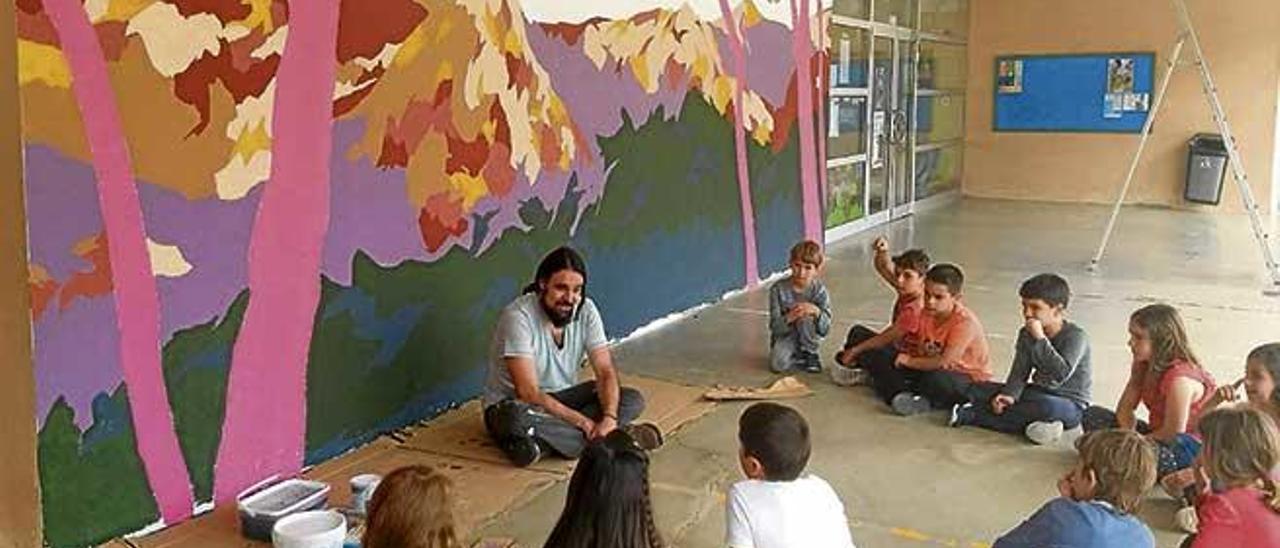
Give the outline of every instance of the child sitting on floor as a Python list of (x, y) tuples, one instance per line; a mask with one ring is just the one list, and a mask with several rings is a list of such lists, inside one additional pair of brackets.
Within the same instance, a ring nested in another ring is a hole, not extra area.
[(1065, 310), (1069, 303), (1070, 291), (1067, 281), (1057, 274), (1040, 274), (1025, 281), (1019, 291), (1025, 325), (1019, 330), (1012, 367), (1005, 383), (983, 383), (975, 385), (971, 393), (972, 401), (954, 406), (950, 426), (971, 425), (1008, 433), (1025, 434), (1031, 441), (1042, 445), (1056, 442), (1064, 430), (1077, 427), (1090, 400), (1091, 378), (1091, 353), (1087, 333), (1077, 325), (1065, 319)]
[(773, 372), (780, 373), (796, 368), (811, 372), (822, 372), (822, 366), (817, 352), (822, 339), (830, 331), (831, 315), (829, 298), (826, 288), (818, 278), (819, 270), (823, 262), (823, 255), (820, 246), (815, 242), (807, 240), (796, 244), (790, 251), (790, 276), (773, 284), (769, 291), (770, 313), (769, 323), (770, 335), (770, 367)]
[(650, 496), (648, 455), (631, 435), (623, 430), (614, 430), (603, 438), (591, 442), (584, 451), (570, 480), (563, 511), (544, 547), (549, 548), (658, 548), (664, 545), (654, 522)]
[[(1214, 394), (1203, 406), (1206, 411), (1221, 405), (1239, 401), (1239, 388), (1243, 385), (1248, 404), (1271, 416), (1276, 421), (1280, 415), (1280, 390), (1277, 390), (1276, 379), (1280, 378), (1280, 343), (1270, 343), (1254, 348), (1247, 357), (1245, 377), (1229, 385), (1219, 387)], [(1183, 505), (1175, 515), (1175, 522), (1186, 532), (1196, 532), (1198, 518), (1193, 504), (1195, 496), (1196, 470), (1192, 466), (1167, 474), (1160, 483), (1170, 494), (1181, 501)]]
[(1150, 444), (1139, 434), (1126, 430), (1104, 430), (1085, 435), (1078, 442), (1078, 463), (1057, 483), (1061, 496), (1047, 503), (1015, 528), (995, 541), (993, 548), (1034, 548), (1053, 547), (1134, 548), (1155, 547), (1154, 538), (1150, 530), (1135, 514), (1146, 490), (1154, 484), (1156, 472), (1156, 457)]
[(808, 424), (796, 410), (775, 403), (763, 402), (748, 407), (739, 419), (740, 465), (748, 479), (734, 484), (727, 493), (727, 525), (726, 544), (732, 548), (854, 548), (843, 504), (829, 484), (815, 475), (803, 473), (808, 461), (811, 449)]
[[(1116, 427), (1137, 431), (1157, 442), (1159, 477), (1190, 467), (1200, 448), (1196, 427), (1200, 416), (1217, 388), (1212, 376), (1202, 368), (1191, 349), (1183, 323), (1176, 309), (1166, 304), (1152, 304), (1139, 309), (1131, 315), (1129, 345), (1133, 358), (1129, 379), (1115, 411), (1093, 405), (1085, 411), (1083, 422), (1085, 431)], [(1136, 420), (1135, 412), (1139, 402), (1148, 409), (1148, 422)]]
[(429, 466), (417, 465), (397, 469), (385, 477), (378, 485), (368, 504), (368, 515), (361, 543), (362, 548), (454, 548), (463, 546), (458, 540), (453, 511), (452, 482), (445, 476)]
[[(1272, 475), (1280, 463), (1280, 435), (1273, 420), (1263, 411), (1251, 406), (1241, 407), (1226, 407), (1207, 413), (1201, 420), (1200, 427), (1204, 442), (1199, 467), (1199, 494), (1197, 498), (1198, 532), (1183, 545), (1194, 548), (1232, 547), (1237, 548), (1272, 548), (1280, 545), (1280, 492)], [(1209, 490), (1211, 486), (1221, 486), (1216, 493)]]
[(987, 381), (991, 377), (988, 345), (983, 327), (976, 315), (960, 302), (964, 276), (959, 267), (949, 264), (940, 264), (932, 267), (925, 276), (924, 311), (920, 323), (918, 344), (906, 352), (897, 354), (892, 364), (866, 363), (875, 393), (898, 414), (906, 416), (926, 412), (935, 407), (946, 408), (968, 401), (968, 393), (972, 383)]
[[(910, 249), (890, 258), (887, 239), (879, 237), (873, 243), (875, 269), (882, 279), (893, 287), (897, 294), (892, 313), (892, 323), (879, 333), (863, 325), (856, 325), (850, 329), (842, 350), (836, 356), (837, 363), (864, 371), (872, 362), (891, 366), (898, 353), (913, 350), (918, 342), (920, 319), (923, 313), (924, 278), (930, 267), (930, 259), (922, 249)], [(865, 379), (865, 375), (858, 375), (852, 384), (861, 384)]]
[(1248, 355), (1246, 360), (1245, 377), (1230, 385), (1219, 387), (1212, 398), (1205, 405), (1206, 409), (1216, 407), (1222, 403), (1239, 401), (1239, 393), (1237, 389), (1243, 385), (1245, 395), (1249, 404), (1267, 412), (1276, 420), (1280, 420), (1280, 386), (1276, 385), (1280, 378), (1280, 343), (1269, 343), (1254, 348)]

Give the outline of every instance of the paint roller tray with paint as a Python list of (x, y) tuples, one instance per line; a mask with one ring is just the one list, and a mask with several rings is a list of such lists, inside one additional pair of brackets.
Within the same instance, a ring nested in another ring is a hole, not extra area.
[(331, 487), (326, 483), (295, 478), (290, 478), (274, 483), (277, 478), (273, 476), (263, 482), (251, 487), (237, 497), (241, 530), (243, 537), (270, 542), (272, 529), (276, 521), (286, 516), (303, 511), (320, 509), (327, 505)]

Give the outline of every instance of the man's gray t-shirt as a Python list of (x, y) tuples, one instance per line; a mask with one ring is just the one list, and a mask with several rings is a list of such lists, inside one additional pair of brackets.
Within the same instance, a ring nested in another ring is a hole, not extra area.
[(575, 316), (564, 328), (562, 347), (556, 345), (551, 332), (551, 324), (539, 301), (540, 297), (535, 292), (519, 296), (501, 311), (491, 345), (490, 360), (483, 400), (485, 407), (516, 395), (513, 382), (505, 361), (506, 357), (527, 357), (532, 359), (540, 390), (546, 394), (571, 387), (577, 383), (577, 374), (589, 352), (608, 343), (598, 310), (590, 298), (583, 299)]

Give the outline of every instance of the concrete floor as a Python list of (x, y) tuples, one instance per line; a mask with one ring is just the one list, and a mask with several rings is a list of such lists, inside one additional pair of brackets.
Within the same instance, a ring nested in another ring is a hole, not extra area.
[[(1266, 277), (1245, 217), (1145, 208), (1125, 209), (1101, 273), (1085, 272), (1109, 210), (1104, 207), (964, 199), (954, 205), (873, 229), (830, 246), (824, 277), (832, 297), (835, 316), (833, 333), (842, 333), (855, 323), (885, 324), (893, 296), (871, 270), (869, 244), (876, 235), (887, 234), (894, 250), (923, 245), (935, 260), (960, 263), (968, 275), (964, 300), (981, 316), (992, 344), (994, 370), (1001, 379), (1008, 369), (1014, 333), (1021, 324), (1017, 287), (1029, 275), (1050, 270), (1067, 276), (1073, 286), (1072, 318), (1088, 330), (1093, 344), (1095, 400), (1112, 406), (1123, 387), (1129, 362), (1126, 327), (1128, 314), (1142, 305), (1163, 300), (1180, 307), (1199, 356), (1220, 381), (1242, 377), (1244, 355), (1256, 344), (1280, 339), (1280, 298), (1261, 296)], [(844, 500), (856, 543), (861, 547), (984, 546), (1056, 494), (1055, 480), (1075, 459), (1070, 446), (1036, 447), (1014, 437), (971, 428), (947, 429), (941, 413), (906, 419), (892, 415), (864, 388), (836, 388), (825, 376), (801, 375), (816, 391), (815, 397), (789, 401), (810, 420), (815, 450), (808, 470), (828, 480)], [(775, 377), (766, 370), (766, 292), (760, 288), (709, 307), (681, 321), (629, 339), (614, 351), (622, 370), (684, 383), (763, 385)], [(653, 457), (651, 475), (658, 525), (668, 543), (682, 547), (723, 547), (723, 492), (741, 476), (737, 466), (736, 418), (746, 404), (727, 404), (677, 433)], [(564, 503), (563, 483), (488, 525), (486, 536), (514, 536), (527, 548), (542, 546)], [(1153, 491), (1142, 513), (1161, 546), (1176, 546), (1181, 537), (1172, 524), (1173, 501)], [(831, 336), (821, 352), (825, 360), (840, 342)]]

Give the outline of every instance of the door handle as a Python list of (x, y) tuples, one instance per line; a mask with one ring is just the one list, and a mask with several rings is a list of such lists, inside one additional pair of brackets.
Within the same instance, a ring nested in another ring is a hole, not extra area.
[(898, 109), (893, 112), (890, 124), (890, 143), (897, 145), (901, 145), (906, 143), (908, 118), (906, 111), (902, 109)]

